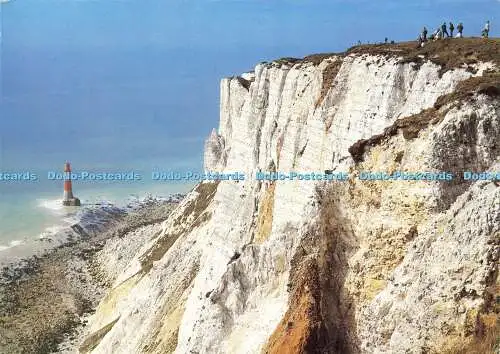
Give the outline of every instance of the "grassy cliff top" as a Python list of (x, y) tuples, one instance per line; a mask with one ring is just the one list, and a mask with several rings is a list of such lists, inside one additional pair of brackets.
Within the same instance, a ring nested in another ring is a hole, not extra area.
[(322, 53), (310, 55), (301, 59), (297, 58), (282, 58), (272, 62), (276, 64), (289, 64), (312, 63), (316, 65), (320, 64), (323, 60), (333, 56), (360, 55), (366, 54), (375, 55), (382, 55), (402, 58), (402, 62), (413, 62), (420, 63), (424, 59), (430, 60), (442, 66), (448, 70), (466, 64), (473, 64), (479, 62), (492, 62), (500, 67), (500, 38), (482, 39), (484, 38), (453, 38), (427, 42), (424, 47), (419, 47), (416, 41), (396, 43), (394, 44), (371, 44), (355, 46), (342, 53)]
[(348, 50), (346, 54), (360, 54), (387, 55), (401, 57), (404, 62), (420, 62), (423, 58), (428, 59), (440, 65), (447, 70), (461, 66), (463, 64), (474, 64), (478, 62), (492, 62), (500, 67), (500, 38), (485, 39), (481, 38), (464, 38), (460, 39), (454, 38), (427, 42), (424, 47), (419, 47), (417, 42), (405, 42), (393, 44), (363, 45), (354, 47)]
[(493, 100), (500, 100), (500, 39), (490, 39), (469, 38), (465, 39), (442, 40), (430, 43), (422, 48), (411, 47), (416, 43), (403, 43), (387, 46), (376, 45), (372, 46), (362, 46), (351, 49), (353, 53), (386, 54), (389, 49), (398, 50), (398, 56), (402, 56), (405, 62), (419, 62), (423, 57), (440, 65), (442, 72), (467, 64), (473, 64), (479, 62), (491, 62), (497, 65), (495, 69), (485, 71), (482, 76), (471, 77), (459, 83), (453, 92), (439, 97), (432, 107), (412, 116), (398, 119), (381, 133), (370, 138), (360, 140), (350, 147), (349, 151), (355, 162), (363, 162), (363, 155), (367, 147), (378, 145), (382, 141), (402, 131), (405, 139), (415, 139), (421, 130), (432, 124), (438, 124), (453, 106), (459, 106), (464, 102), (473, 98), (478, 94), (489, 96)]

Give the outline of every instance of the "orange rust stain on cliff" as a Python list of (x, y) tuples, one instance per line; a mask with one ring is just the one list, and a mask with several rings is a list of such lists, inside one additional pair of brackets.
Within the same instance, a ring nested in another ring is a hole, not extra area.
[(295, 278), (296, 284), (292, 293), (289, 309), (271, 336), (262, 352), (268, 354), (314, 353), (318, 348), (324, 346), (319, 341), (325, 337), (321, 334), (325, 330), (322, 323), (321, 316), (320, 301), (321, 293), (319, 285), (319, 275), (317, 265), (314, 261), (305, 263)]

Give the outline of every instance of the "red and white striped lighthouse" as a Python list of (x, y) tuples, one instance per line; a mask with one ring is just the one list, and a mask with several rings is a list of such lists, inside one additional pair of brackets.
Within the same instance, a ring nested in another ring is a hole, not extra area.
[(70, 163), (66, 161), (64, 168), (64, 188), (63, 205), (66, 206), (80, 206), (80, 201), (79, 199), (74, 197), (72, 190), (71, 169)]

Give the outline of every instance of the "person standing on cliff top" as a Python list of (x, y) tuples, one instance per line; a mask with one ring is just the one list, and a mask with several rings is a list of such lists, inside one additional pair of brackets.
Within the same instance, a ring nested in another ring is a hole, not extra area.
[(457, 27), (458, 34), (457, 35), (458, 38), (463, 38), (463, 27), (464, 29), (462, 22), (460, 22)]
[(438, 28), (434, 33), (434, 40), (438, 40), (443, 38), (443, 32), (441, 28)]
[(454, 29), (454, 25), (451, 21), (449, 24), (450, 33), (450, 37), (453, 38), (453, 34), (455, 27)]
[(437, 30), (432, 33), (431, 34), (429, 37), (429, 39), (434, 41), (438, 39), (438, 35), (440, 30)]
[(444, 38), (445, 33), (447, 37), (450, 37), (448, 32), (447, 30), (447, 26), (446, 22), (444, 22), (441, 27), (442, 37), (443, 38)]
[(422, 33), (422, 36), (423, 42), (427, 42), (427, 37), (428, 31), (426, 27), (424, 26)]
[(490, 21), (488, 20), (485, 25), (483, 32), (483, 36), (484, 38), (488, 38), (489, 37), (490, 25)]

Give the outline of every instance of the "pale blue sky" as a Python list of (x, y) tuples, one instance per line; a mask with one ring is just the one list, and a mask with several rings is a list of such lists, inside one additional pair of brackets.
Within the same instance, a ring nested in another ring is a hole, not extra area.
[(486, 19), (492, 20), (492, 35), (498, 35), (500, 26), (500, 4), (499, 0), (383, 1), (334, 1), (236, 0), (232, 1), (82, 0), (14, 0), (0, 6), (2, 25), (1, 69), (2, 99), (0, 109), (0, 168), (30, 167), (51, 169), (67, 159), (84, 167), (114, 166), (180, 168), (200, 167), (204, 138), (218, 123), (219, 78), (250, 70), (258, 62), (286, 56), (298, 57), (317, 52), (342, 51), (358, 41), (381, 41), (386, 37), (397, 40), (415, 39), (424, 24), (431, 30), (444, 21), (463, 21), (466, 35), (478, 35)]

